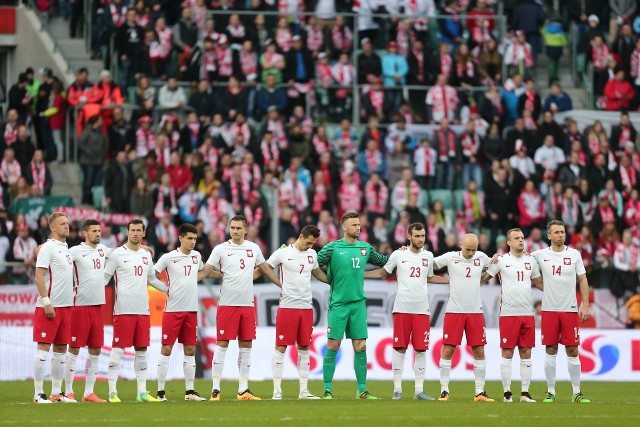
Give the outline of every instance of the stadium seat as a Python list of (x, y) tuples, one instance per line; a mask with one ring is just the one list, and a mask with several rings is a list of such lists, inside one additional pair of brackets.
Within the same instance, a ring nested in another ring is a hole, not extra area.
[(464, 209), (464, 195), (466, 191), (465, 189), (459, 189), (454, 192), (455, 209), (459, 211)]
[(416, 207), (421, 209), (428, 210), (429, 206), (429, 195), (427, 190), (421, 188), (420, 193), (420, 200), (422, 201), (421, 205)]
[(92, 193), (92, 197), (94, 206), (99, 210), (101, 210), (103, 205), (103, 200), (104, 190), (103, 186), (95, 186), (91, 188)]
[(454, 201), (453, 194), (451, 190), (445, 190), (439, 189), (441, 190), (430, 190), (429, 195), (430, 204), (432, 204), (436, 201), (440, 201), (442, 203), (445, 210), (454, 210)]

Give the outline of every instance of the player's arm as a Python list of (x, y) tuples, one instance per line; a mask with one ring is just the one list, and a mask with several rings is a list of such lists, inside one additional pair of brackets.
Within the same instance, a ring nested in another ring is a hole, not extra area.
[(370, 244), (369, 247), (369, 254), (368, 263), (380, 267), (384, 267), (387, 263), (389, 259), (389, 256), (386, 256), (381, 254), (374, 250), (372, 246)]
[(367, 279), (383, 279), (387, 277), (390, 273), (385, 270), (385, 268), (380, 268), (375, 270), (367, 271), (364, 274), (364, 278)]
[(164, 283), (157, 277), (157, 273), (153, 267), (149, 269), (147, 280), (147, 283), (156, 289), (162, 292), (167, 293), (168, 293), (169, 287)]
[(485, 272), (484, 271), (481, 277), (481, 285), (485, 285), (488, 284), (489, 280), (498, 274), (500, 270), (499, 259), (498, 257), (497, 260), (494, 264), (492, 260), (497, 258), (494, 254), (494, 258), (491, 259), (491, 263)]
[(431, 284), (443, 284), (448, 285), (449, 283), (449, 278), (436, 275), (433, 275), (429, 277), (427, 282)]
[(277, 287), (282, 287), (282, 284), (270, 265), (266, 262), (262, 262), (262, 263), (258, 265), (258, 268), (262, 273), (265, 276), (274, 283)]
[(327, 244), (318, 252), (317, 259), (319, 266), (324, 266), (328, 264), (331, 258), (332, 254), (334, 250), (335, 242), (330, 242)]
[(585, 274), (578, 275), (578, 279), (581, 297), (582, 297), (582, 303), (579, 310), (579, 316), (582, 322), (586, 322), (590, 316), (589, 306), (590, 302), (589, 298), (590, 296), (590, 291), (587, 279)]
[[(399, 251), (394, 251), (387, 259), (383, 267), (379, 269), (370, 271), (369, 272), (365, 271), (364, 278), (371, 279), (383, 279), (393, 272), (397, 267), (398, 257)], [(371, 252), (372, 253), (374, 248), (370, 248)]]
[(329, 282), (328, 278), (326, 274), (321, 268), (318, 267), (314, 269), (313, 268), (312, 273), (313, 277), (320, 281), (324, 283), (329, 284)]
[(205, 278), (210, 278), (221, 279), (223, 278), (223, 274), (219, 271), (215, 271), (213, 266), (207, 263), (205, 263), (203, 269), (198, 272), (197, 279), (199, 281), (203, 280)]
[(532, 280), (531, 281), (532, 285), (542, 291), (544, 290), (543, 287), (544, 287), (543, 282), (542, 276), (539, 277), (530, 279)]
[(37, 267), (35, 273), (35, 280), (38, 291), (44, 305), (44, 309), (46, 317), (52, 319), (55, 317), (55, 311), (51, 304), (50, 300), (48, 297), (46, 287), (44, 281), (45, 274), (48, 272), (48, 269), (41, 267)]
[(253, 276), (253, 281), (257, 280), (262, 277), (262, 271), (258, 268), (257, 267), (254, 269)]

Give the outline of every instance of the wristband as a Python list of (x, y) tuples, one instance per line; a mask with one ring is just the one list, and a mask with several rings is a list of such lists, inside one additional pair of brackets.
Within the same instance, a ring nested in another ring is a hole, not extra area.
[(51, 305), (51, 302), (49, 297), (43, 297), (45, 298), (41, 298), (42, 302), (44, 306)]

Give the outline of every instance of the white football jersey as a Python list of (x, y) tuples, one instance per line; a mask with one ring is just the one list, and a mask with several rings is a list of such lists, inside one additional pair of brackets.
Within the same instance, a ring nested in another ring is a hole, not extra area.
[(132, 251), (124, 245), (112, 251), (107, 264), (105, 275), (109, 278), (113, 275), (115, 280), (114, 295), (114, 315), (150, 315), (147, 288), (149, 278), (155, 278), (155, 272), (151, 254), (143, 249)]
[(257, 265), (261, 264), (266, 261), (258, 245), (252, 242), (246, 240), (240, 245), (233, 244), (230, 240), (215, 247), (206, 263), (223, 273), (223, 278), (218, 305), (221, 306), (254, 306), (253, 281), (253, 271)]
[(435, 269), (448, 267), (450, 294), (446, 309), (446, 313), (483, 313), (482, 299), (480, 291), (482, 272), (491, 262), (490, 258), (482, 252), (477, 251), (471, 259), (467, 259), (462, 256), (460, 251), (455, 252), (448, 252), (434, 259)]
[(185, 254), (177, 249), (161, 256), (155, 265), (155, 271), (159, 273), (166, 270), (168, 282), (168, 295), (165, 312), (198, 312), (198, 301), (197, 278), (198, 272), (204, 268), (200, 253), (192, 250), (189, 254)]
[(486, 272), (495, 277), (499, 272), (501, 285), (501, 295), (500, 316), (531, 316), (534, 314), (531, 287), (531, 279), (535, 279), (541, 276), (536, 259), (530, 255), (524, 255), (518, 258), (508, 253), (499, 258), (498, 263), (490, 265)]
[(317, 261), (317, 254), (315, 250), (300, 251), (291, 244), (274, 252), (266, 262), (273, 268), (280, 266), (280, 278), (282, 285), (279, 307), (284, 308), (309, 309), (313, 307), (312, 303), (311, 280), (313, 270), (319, 267)]
[(75, 285), (74, 286), (74, 306), (85, 306), (102, 305), (106, 302), (105, 297), (104, 274), (107, 259), (112, 251), (100, 243), (94, 248), (84, 243), (73, 247), (69, 250), (73, 261)]
[(578, 307), (576, 293), (577, 276), (586, 274), (586, 272), (580, 252), (572, 248), (565, 246), (565, 250), (558, 252), (553, 251), (550, 247), (536, 251), (532, 255), (537, 260), (543, 277), (544, 287), (542, 306), (542, 311), (573, 312), (578, 312)]
[[(36, 267), (48, 269), (44, 276), (44, 282), (47, 293), (53, 307), (68, 307), (73, 305), (73, 262), (66, 242), (61, 242), (58, 240), (50, 239), (43, 244), (37, 256)], [(38, 307), (44, 307), (41, 299), (39, 296), (36, 305)]]
[(423, 249), (420, 253), (415, 253), (408, 249), (394, 251), (383, 268), (390, 274), (396, 268), (396, 273), (398, 285), (397, 291), (393, 308), (393, 313), (423, 314), (430, 315), (429, 297), (427, 286), (427, 279), (433, 276), (433, 263), (434, 257), (431, 252)]

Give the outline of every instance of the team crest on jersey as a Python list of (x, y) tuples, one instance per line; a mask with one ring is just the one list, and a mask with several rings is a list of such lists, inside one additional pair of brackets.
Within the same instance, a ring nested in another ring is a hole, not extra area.
[(480, 259), (474, 259), (474, 266), (480, 266)]
[(192, 256), (192, 260), (194, 265), (198, 264), (198, 261), (197, 256)]
[(367, 252), (365, 248), (362, 248), (361, 251), (361, 255), (363, 256), (367, 256)]
[(247, 254), (247, 257), (252, 258), (253, 256), (253, 251), (251, 250), (246, 250)]
[(69, 264), (70, 265), (74, 264), (73, 263), (71, 258), (69, 254), (67, 254), (66, 257)]
[(148, 261), (147, 257), (143, 257), (142, 260), (145, 265), (148, 265)]
[(428, 267), (428, 259), (422, 259), (422, 263), (423, 267)]
[(308, 262), (309, 264), (313, 264), (314, 260), (313, 261), (313, 256), (308, 256)]
[(524, 263), (525, 269), (526, 270), (531, 270), (531, 264), (527, 262)]
[(102, 249), (98, 249), (98, 253), (100, 257), (104, 257), (104, 251)]
[(571, 258), (564, 258), (564, 265), (571, 265)]

